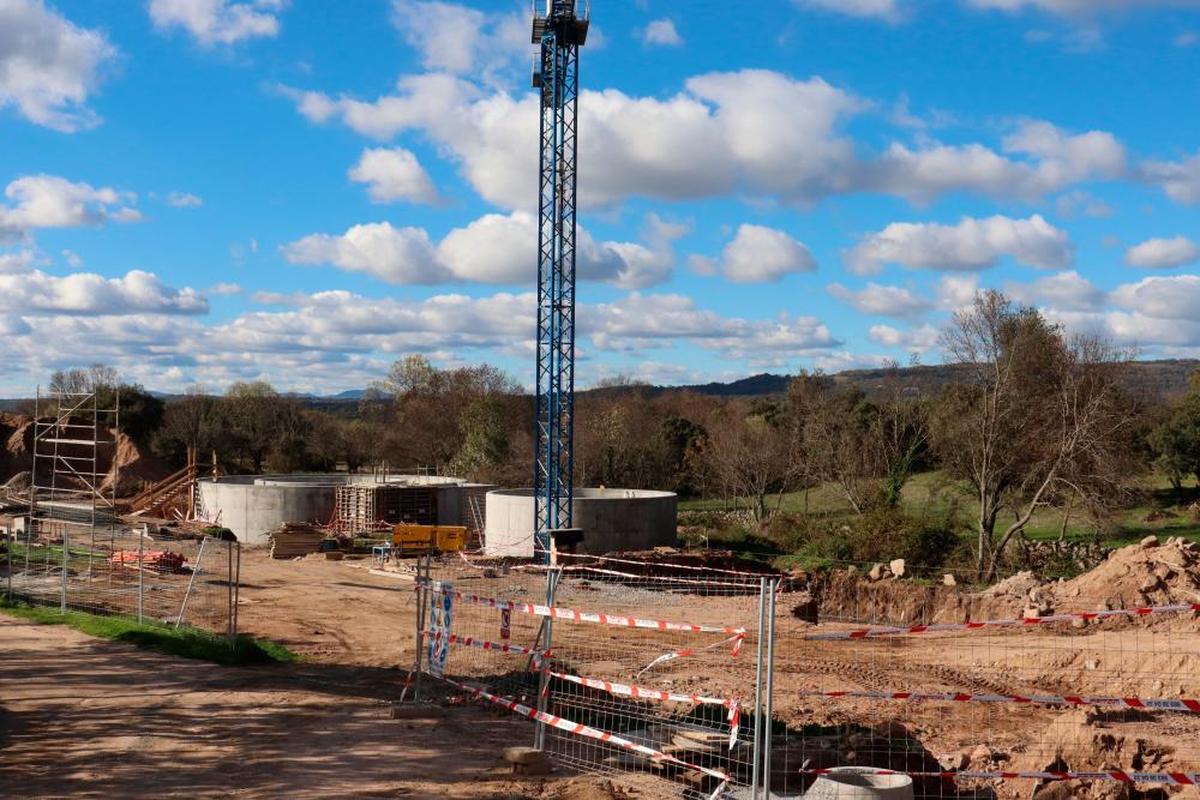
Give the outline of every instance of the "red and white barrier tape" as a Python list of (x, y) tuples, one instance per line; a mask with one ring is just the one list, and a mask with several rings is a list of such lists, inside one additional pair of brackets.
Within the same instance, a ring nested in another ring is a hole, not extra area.
[(780, 578), (784, 576), (777, 574), (742, 571), (699, 565), (678, 564), (669, 562), (655, 561), (644, 561), (586, 554), (576, 554), (559, 552), (556, 557), (563, 558), (589, 559), (601, 562), (620, 563), (648, 567), (657, 567), (690, 571), (697, 571), (751, 577)]
[(645, 667), (637, 673), (635, 677), (639, 677), (646, 672), (653, 668), (669, 661), (692, 656), (699, 652), (715, 649), (732, 642), (731, 656), (736, 657), (740, 652), (741, 647), (746, 635), (745, 633), (739, 633), (722, 641), (700, 648), (686, 648), (661, 655), (654, 659)]
[[(917, 778), (938, 778), (950, 780), (1001, 780), (1096, 781), (1135, 784), (1141, 783), (1167, 785), (1200, 785), (1200, 773), (1170, 772), (1154, 773), (1113, 770), (1097, 772), (982, 771), (906, 772), (883, 770), (872, 770), (875, 775), (901, 775)], [(835, 771), (827, 769), (801, 770), (801, 774), (814, 775), (828, 775)]]
[(668, 621), (644, 619), (594, 612), (509, 601), (469, 594), (423, 582), (419, 586), (435, 593), (450, 595), (463, 602), (546, 617), (571, 621), (668, 631), (695, 633), (715, 633), (737, 636), (746, 634), (746, 628), (702, 625)]
[(1128, 618), (1171, 613), (1200, 612), (1200, 603), (1191, 603), (1089, 612), (1071, 612), (1039, 617), (982, 621), (970, 621), (963, 623), (943, 623), (905, 627), (881, 626), (851, 630), (816, 633), (805, 636), (804, 640), (835, 640), (858, 639), (955, 631), (970, 631), (991, 628), (1018, 627), (1028, 627), (1079, 620), (1093, 621), (1124, 617)]
[(677, 584), (710, 586), (715, 587), (757, 589), (758, 585), (745, 581), (740, 581), (733, 578), (715, 578), (707, 579), (657, 575), (640, 574), (606, 569), (590, 566), (577, 566), (549, 567), (541, 565), (530, 565), (521, 569), (536, 571), (547, 571), (555, 569), (571, 573), (589, 573), (601, 575), (641, 580), (647, 580)]
[(576, 735), (598, 740), (645, 756), (655, 761), (670, 763), (688, 769), (695, 770), (725, 782), (730, 781), (730, 776), (718, 770), (690, 763), (647, 746), (636, 743), (622, 737), (531, 708), (512, 700), (494, 695), (482, 689), (476, 688), (448, 679), (443, 679), (449, 684), (478, 698), (486, 700), (519, 715), (542, 722), (555, 728)]
[(1200, 713), (1200, 701), (1192, 699), (1160, 699), (1128, 697), (1049, 695), (1027, 695), (973, 694), (949, 692), (884, 692), (862, 691), (800, 691), (799, 696), (815, 697), (871, 699), (907, 701), (933, 701), (979, 703), (1005, 703), (1035, 705), (1093, 706)]
[(447, 635), (439, 631), (426, 630), (425, 634), (435, 639), (439, 639), (445, 637), (448, 643), (505, 653), (529, 655), (538, 655), (542, 652), (530, 647), (492, 642), (487, 640), (477, 639), (475, 637), (452, 634)]
[[(695, 705), (717, 705), (729, 710), (727, 718), (731, 726), (729, 744), (730, 750), (735, 746), (740, 726), (741, 709), (738, 700), (668, 692), (635, 685), (626, 685), (605, 680), (595, 679), (559, 672), (546, 668), (545, 672), (549, 676), (590, 688), (600, 690), (616, 696), (623, 696), (637, 699), (684, 703)], [(546, 660), (537, 657), (539, 665), (544, 664)]]

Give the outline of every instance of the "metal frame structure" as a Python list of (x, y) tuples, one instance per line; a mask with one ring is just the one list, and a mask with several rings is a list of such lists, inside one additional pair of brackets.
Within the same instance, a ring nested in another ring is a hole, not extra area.
[(577, 0), (546, 0), (544, 14), (534, 13), (532, 41), (540, 46), (540, 61), (532, 79), (541, 93), (538, 265), (538, 292), (534, 475), (535, 513), (535, 550), (548, 562), (552, 530), (572, 527), (576, 249), (576, 199), (579, 48), (586, 43), (589, 21), (586, 7), (579, 12)]
[(52, 536), (61, 534), (62, 558), (60, 567), (63, 581), (61, 608), (66, 611), (72, 529), (87, 531), (90, 535), (88, 546), (88, 573), (90, 577), (98, 527), (108, 527), (110, 539), (115, 538), (117, 521), (116, 512), (115, 480), (106, 492), (100, 489), (106, 474), (98, 469), (101, 448), (111, 447), (110, 464), (115, 463), (119, 417), (119, 395), (114, 395), (114, 408), (100, 408), (96, 390), (77, 392), (54, 392), (54, 418), (42, 420), (43, 400), (39, 387), (35, 401), (35, 410), (29, 522), (32, 533), (49, 542)]

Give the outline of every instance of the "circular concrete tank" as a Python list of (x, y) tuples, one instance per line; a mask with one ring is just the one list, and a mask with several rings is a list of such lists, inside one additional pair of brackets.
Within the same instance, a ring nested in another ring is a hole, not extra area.
[(453, 477), (388, 474), (316, 474), (236, 475), (198, 480), (199, 507), (205, 518), (233, 531), (242, 543), (251, 545), (266, 544), (269, 533), (285, 522), (306, 522), (329, 523), (335, 510), (335, 487), (350, 484), (376, 484), (380, 483), (438, 487), (439, 494), (456, 495), (446, 498), (447, 513), (445, 519), (438, 519), (443, 524), (459, 524), (461, 502), (457, 498), (458, 490), (465, 482)]
[[(573, 526), (585, 532), (577, 552), (599, 554), (622, 550), (640, 550), (676, 544), (676, 493), (662, 491), (597, 488), (575, 488), (573, 500)], [(535, 509), (532, 489), (490, 491), (486, 496), (484, 549), (489, 556), (532, 558)]]
[(885, 771), (860, 767), (839, 767), (818, 778), (804, 796), (806, 799), (825, 800), (912, 800), (914, 793), (912, 778), (904, 775), (889, 774)]

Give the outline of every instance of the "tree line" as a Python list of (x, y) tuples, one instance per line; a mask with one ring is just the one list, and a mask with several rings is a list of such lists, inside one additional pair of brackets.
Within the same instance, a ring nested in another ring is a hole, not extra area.
[[(1121, 388), (1121, 375), (1134, 356), (1099, 337), (1067, 333), (1034, 308), (1019, 306), (995, 291), (982, 293), (948, 323), (940, 342), (947, 361), (961, 365), (960, 379), (933, 394), (908, 387), (898, 366), (869, 394), (818, 372), (797, 374), (782, 395), (758, 398), (718, 398), (686, 391), (660, 392), (618, 379), (576, 396), (576, 485), (668, 489), (686, 496), (726, 498), (747, 508), (759, 525), (768, 525), (786, 495), (821, 487), (836, 492), (853, 515), (898, 512), (905, 485), (915, 473), (937, 469), (965, 488), (960, 520), (967, 521), (976, 567), (985, 577), (994, 574), (1008, 545), (1024, 532), (1039, 509), (1054, 507), (1100, 524), (1135, 491), (1137, 479), (1156, 469), (1181, 493), (1200, 473), (1200, 381), (1183, 397), (1165, 401), (1132, 396)], [(355, 403), (318, 406), (262, 382), (234, 383), (220, 396), (196, 389), (166, 403), (102, 367), (55, 373), (52, 389), (94, 385), (121, 392), (122, 428), (171, 464), (180, 466), (191, 449), (204, 463), (214, 452), (223, 472), (272, 472), (422, 468), (511, 487), (531, 484), (533, 401), (512, 377), (489, 365), (440, 369), (418, 354), (401, 359)]]

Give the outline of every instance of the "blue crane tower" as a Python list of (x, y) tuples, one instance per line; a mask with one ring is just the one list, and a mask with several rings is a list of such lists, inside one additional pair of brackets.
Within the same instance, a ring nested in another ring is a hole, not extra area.
[(576, 0), (545, 0), (544, 14), (535, 7), (531, 40), (540, 47), (540, 58), (533, 74), (533, 87), (540, 90), (540, 155), (537, 317), (538, 326), (534, 452), (535, 555), (548, 562), (552, 531), (572, 527), (576, 265), (576, 199), (579, 48), (585, 44), (589, 26), (589, 10)]

